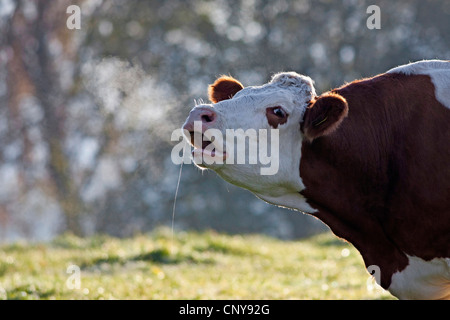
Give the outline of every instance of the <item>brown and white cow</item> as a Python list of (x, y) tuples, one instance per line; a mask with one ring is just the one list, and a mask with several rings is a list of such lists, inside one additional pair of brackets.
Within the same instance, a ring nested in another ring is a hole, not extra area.
[[(429, 60), (413, 63), (395, 68), (374, 77), (355, 81), (317, 96), (311, 78), (292, 72), (276, 74), (268, 84), (255, 87), (245, 87), (232, 77), (222, 77), (209, 87), (210, 104), (197, 105), (191, 112), (183, 127), (193, 135), (195, 121), (202, 121), (201, 132), (213, 127), (224, 133), (226, 129), (268, 129), (277, 128), (279, 132), (279, 171), (273, 175), (260, 175), (258, 169), (259, 164), (213, 164), (195, 163), (200, 167), (212, 169), (227, 181), (249, 190), (267, 202), (311, 214), (326, 223), (336, 235), (352, 243), (360, 252), (367, 268), (377, 266), (380, 271), (379, 284), (400, 299), (450, 299), (450, 61)], [(209, 142), (194, 145), (194, 152), (201, 153)]]

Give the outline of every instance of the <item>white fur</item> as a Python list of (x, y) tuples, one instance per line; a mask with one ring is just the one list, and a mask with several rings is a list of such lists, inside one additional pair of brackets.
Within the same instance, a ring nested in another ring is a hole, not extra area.
[(409, 262), (408, 266), (404, 270), (395, 273), (392, 277), (391, 284), (388, 290), (400, 299), (450, 299), (450, 258), (435, 258), (429, 261), (413, 256), (408, 256)]
[(283, 196), (273, 197), (255, 194), (260, 198), (269, 203), (275, 205), (292, 209), (296, 209), (302, 212), (309, 213), (313, 213), (319, 211), (313, 208), (306, 202), (306, 198), (297, 192), (293, 192), (295, 193), (290, 193), (282, 195)]
[(450, 62), (446, 61), (438, 60), (425, 60), (413, 63), (412, 63), (394, 68), (388, 71), (387, 73), (402, 73), (407, 75), (420, 74), (425, 75), (429, 75), (435, 87), (435, 93), (436, 99), (446, 107), (450, 109)]
[(213, 164), (206, 167), (214, 170), (224, 179), (233, 184), (248, 189), (263, 199), (274, 204), (309, 212), (315, 212), (306, 202), (304, 197), (299, 194), (305, 187), (300, 176), (300, 165), (302, 141), (303, 137), (300, 130), (300, 124), (309, 101), (315, 94), (312, 80), (308, 77), (292, 72), (275, 74), (270, 82), (262, 86), (254, 87), (247, 87), (238, 92), (232, 99), (224, 100), (212, 106), (216, 112), (217, 118), (215, 128), (220, 129), (225, 137), (226, 129), (267, 129), (271, 129), (266, 116), (266, 109), (270, 107), (281, 106), (288, 114), (287, 122), (278, 126), (279, 132), (279, 165), (278, 172), (273, 175), (260, 175), (261, 164)]

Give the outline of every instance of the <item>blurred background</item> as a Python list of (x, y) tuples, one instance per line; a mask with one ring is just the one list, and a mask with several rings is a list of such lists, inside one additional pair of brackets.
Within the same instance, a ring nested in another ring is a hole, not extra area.
[[(149, 231), (161, 225), (171, 226), (174, 198), (180, 167), (172, 163), (169, 152), (176, 143), (170, 141), (172, 131), (182, 125), (196, 99), (207, 99), (207, 85), (223, 74), (232, 75), (246, 85), (259, 85), (268, 81), (273, 73), (292, 70), (313, 77), (318, 93), (355, 79), (381, 73), (395, 66), (422, 59), (450, 59), (450, 2), (410, 0), (394, 1), (334, 1), (194, 0), (146, 1), (92, 0), (80, 1), (0, 0), (0, 243), (19, 240), (44, 241), (66, 231), (79, 235), (102, 233), (123, 237)], [(198, 230), (211, 229), (228, 233), (263, 233), (284, 239), (304, 237), (327, 229), (321, 222), (301, 213), (271, 206), (258, 199), (249, 192), (226, 183), (212, 172), (201, 171), (192, 165), (184, 165), (178, 194), (174, 223), (176, 230)], [(381, 10), (381, 29), (369, 30), (366, 25), (368, 5), (377, 4)], [(78, 5), (81, 10), (81, 29), (69, 30), (66, 25), (68, 5)]]

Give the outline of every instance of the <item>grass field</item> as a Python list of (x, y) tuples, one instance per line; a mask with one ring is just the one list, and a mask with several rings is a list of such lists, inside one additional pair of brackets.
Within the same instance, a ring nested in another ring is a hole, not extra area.
[(162, 229), (150, 234), (121, 239), (104, 236), (96, 236), (88, 238), (79, 238), (69, 235), (62, 236), (49, 243), (41, 244), (20, 243), (0, 246), (0, 299), (394, 299), (389, 293), (377, 287), (370, 290), (367, 284), (371, 282), (358, 252), (350, 245), (337, 239), (331, 234), (324, 234), (300, 241), (283, 241), (263, 236), (229, 236), (212, 232), (198, 233), (177, 232), (173, 237), (169, 230)]

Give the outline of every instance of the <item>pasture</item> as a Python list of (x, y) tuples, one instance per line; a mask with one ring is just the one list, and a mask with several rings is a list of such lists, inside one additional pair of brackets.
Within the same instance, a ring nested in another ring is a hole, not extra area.
[(173, 237), (169, 229), (160, 229), (152, 233), (123, 239), (104, 236), (81, 238), (67, 234), (59, 237), (51, 242), (38, 244), (18, 243), (0, 246), (0, 299), (257, 299), (394, 299), (389, 293), (377, 287), (370, 288), (371, 282), (358, 252), (349, 244), (338, 239), (330, 233), (321, 234), (307, 239), (296, 241), (284, 241), (260, 235), (231, 236), (209, 232), (176, 232)]

